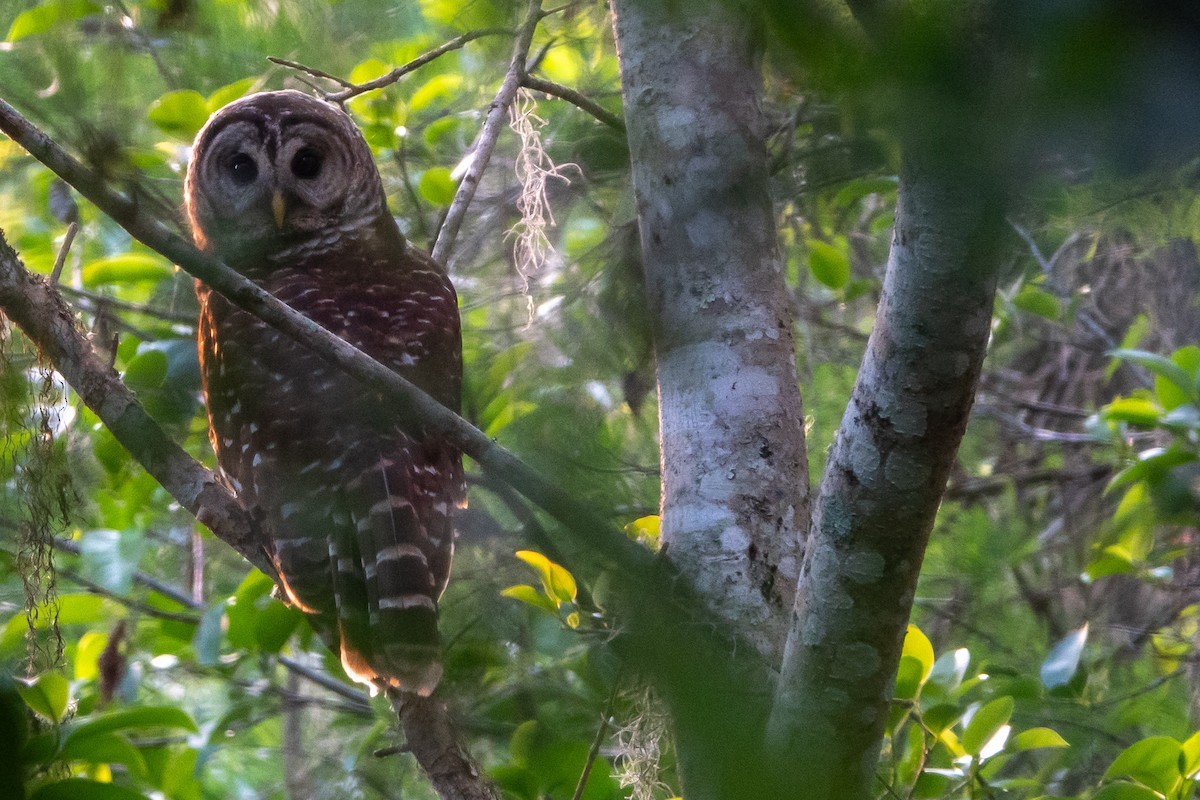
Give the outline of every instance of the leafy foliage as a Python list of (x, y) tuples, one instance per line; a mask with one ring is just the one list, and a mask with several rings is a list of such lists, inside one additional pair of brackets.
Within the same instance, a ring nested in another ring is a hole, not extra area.
[[(1162, 291), (1196, 262), (1196, 203), (1184, 170), (1139, 193), (1117, 177), (1064, 184), (1017, 219), (979, 404), (938, 522), (900, 666), (879, 771), (881, 797), (1189, 798), (1200, 764), (1189, 686), (1200, 628), (1194, 549), (1200, 428), (1200, 354), (1193, 284)], [(374, 757), (395, 742), (387, 707), (359, 692), (272, 587), (178, 509), (89, 412), (44, 376), (16, 333), (7, 330), (0, 374), (0, 422), (4, 429), (0, 517), (0, 665), (22, 679), (0, 684), (0, 741), (15, 743), (32, 798), (242, 797), (335, 797), (430, 796), (408, 756)], [(529, 131), (557, 170), (547, 178), (549, 251), (538, 272), (522, 272), (506, 236), (522, 218), (517, 136), (504, 137), (450, 266), (463, 301), (466, 417), (651, 548), (658, 549), (658, 473), (652, 357), (624, 135), (564, 101), (537, 94)], [(370, 80), (465, 30), (514, 27), (519, 11), (505, 3), (427, 0), (386, 10), (368, 0), (285, 0), (279, 3), (27, 0), (0, 8), (0, 95), (31, 113), (99, 173), (170, 224), (178, 224), (179, 182), (190, 139), (213, 110), (252, 90), (303, 85), (301, 74), (264, 61), (266, 54), (298, 60), (354, 82)], [(670, 797), (677, 789), (668, 733), (648, 691), (617, 669), (607, 641), (603, 575), (573, 575), (539, 530), (551, 522), (480, 477), (465, 515), (455, 578), (442, 606), (448, 656), (445, 690), (494, 780), (513, 798), (571, 798), (588, 763), (583, 799)], [(819, 474), (873, 319), (896, 206), (897, 143), (875, 85), (856, 95), (854, 63), (812, 69), (813, 90), (779, 62), (767, 68), (772, 184), (794, 306), (813, 475)], [(72, 219), (80, 225), (60, 283), (128, 384), (192, 454), (211, 462), (199, 407), (192, 287), (171, 265), (139, 244), (6, 140), (0, 140), (0, 227), (31, 268), (49, 275)], [(403, 231), (422, 248), (431, 243), (509, 53), (509, 36), (496, 33), (446, 54), (392, 86), (347, 102), (372, 147)], [(536, 72), (619, 112), (617, 64), (604, 8), (579, 5), (546, 17), (535, 38)], [(800, 34), (781, 23), (774, 32), (785, 44)]]

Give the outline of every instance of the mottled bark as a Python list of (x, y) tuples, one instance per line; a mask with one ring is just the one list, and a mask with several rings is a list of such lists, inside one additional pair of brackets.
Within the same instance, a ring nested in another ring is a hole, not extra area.
[(662, 448), (662, 535), (671, 558), (719, 620), (742, 635), (771, 663), (778, 663), (798, 575), (801, 533), (807, 514), (807, 472), (803, 436), (803, 416), (795, 369), (792, 327), (768, 187), (760, 101), (761, 67), (748, 10), (719, 2), (674, 3), (669, 0), (614, 0), (615, 21), (648, 298), (654, 322)]
[(791, 797), (851, 800), (873, 796), (872, 778), (904, 635), (925, 547), (957, 448), (964, 433), (988, 339), (996, 282), (995, 238), (1001, 218), (988, 184), (943, 154), (915, 156), (911, 151), (902, 169), (896, 225), (876, 326), (821, 483), (770, 729), (772, 747), (799, 783), (787, 788)]

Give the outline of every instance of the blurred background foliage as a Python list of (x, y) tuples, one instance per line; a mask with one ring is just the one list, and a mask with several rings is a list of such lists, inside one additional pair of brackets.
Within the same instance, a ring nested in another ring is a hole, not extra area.
[[(1200, 561), (1196, 558), (1200, 385), (1200, 211), (1195, 190), (1200, 38), (1187, 5), (1079, 1), (988, 6), (984, 42), (962, 33), (980, 5), (932, 2), (870, 46), (843, 13), (762, 4), (768, 39), (764, 108), (776, 211), (793, 304), (813, 474), (819, 475), (872, 325), (890, 239), (902, 142), (915, 134), (975, 152), (1012, 178), (1006, 265), (979, 399), (929, 549), (880, 770), (880, 797), (1190, 797), (1200, 757), (1196, 646), (1200, 631)], [(390, 709), (360, 692), (257, 574), (171, 502), (13, 330), (5, 329), (0, 376), (0, 668), (0, 723), (19, 750), (37, 798), (421, 798), (431, 794), (408, 755), (375, 756), (396, 742)], [(464, 416), (652, 548), (657, 535), (658, 463), (654, 376), (624, 133), (561, 100), (533, 91), (525, 104), (524, 137), (504, 134), (449, 265), (462, 302), (467, 383)], [(0, 7), (0, 95), (167, 224), (179, 225), (181, 181), (192, 136), (212, 111), (248, 91), (333, 85), (265, 60), (292, 59), (359, 83), (470, 29), (515, 27), (523, 10), (500, 0), (437, 0), (385, 5), (367, 0), (116, 0), (20, 0)], [(549, 523), (508, 490), (475, 476), (442, 618), (449, 660), (442, 690), (490, 774), (512, 798), (573, 798), (585, 764), (592, 763), (582, 798), (667, 798), (677, 792), (665, 719), (653, 693), (621, 673), (607, 647), (602, 586), (576, 586), (541, 530)], [(130, 386), (193, 455), (212, 463), (199, 403), (191, 280), (139, 244), (10, 142), (0, 138), (0, 228), (31, 269), (50, 273), (70, 222), (80, 224), (59, 284)], [(401, 229), (428, 249), (509, 57), (511, 37), (501, 32), (474, 40), (385, 89), (347, 103), (374, 150)], [(546, 16), (534, 40), (533, 74), (578, 90), (619, 116), (618, 68), (606, 6), (587, 1)], [(521, 147), (545, 150), (548, 253), (536, 259), (513, 248), (530, 221), (515, 167)]]

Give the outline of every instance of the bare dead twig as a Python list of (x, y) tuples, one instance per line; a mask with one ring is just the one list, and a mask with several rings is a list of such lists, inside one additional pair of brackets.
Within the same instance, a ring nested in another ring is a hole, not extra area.
[(441, 264), (446, 264), (469, 205), (474, 195), (481, 177), (489, 162), (501, 129), (505, 126), (509, 107), (514, 100), (526, 70), (526, 62), (536, 27), (541, 18), (541, 0), (531, 0), (526, 17), (518, 31), (509, 66), (501, 86), (489, 108), (475, 145), (471, 160), (455, 194), (433, 248), (432, 257)]

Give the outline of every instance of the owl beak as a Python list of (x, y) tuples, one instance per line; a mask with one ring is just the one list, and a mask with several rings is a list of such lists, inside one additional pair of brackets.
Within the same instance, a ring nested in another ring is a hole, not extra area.
[(278, 229), (282, 229), (285, 215), (285, 201), (281, 190), (276, 189), (273, 194), (271, 200), (271, 204), (274, 220)]

